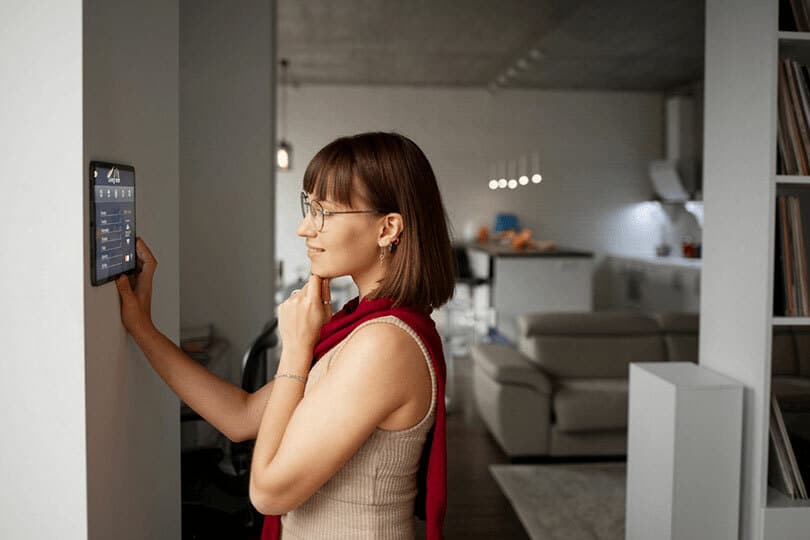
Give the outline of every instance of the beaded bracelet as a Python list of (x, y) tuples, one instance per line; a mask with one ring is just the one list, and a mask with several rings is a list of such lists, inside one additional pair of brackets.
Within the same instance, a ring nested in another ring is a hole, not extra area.
[(274, 379), (281, 377), (285, 377), (297, 379), (303, 383), (306, 383), (306, 377), (303, 377), (299, 375), (286, 373), (275, 374)]

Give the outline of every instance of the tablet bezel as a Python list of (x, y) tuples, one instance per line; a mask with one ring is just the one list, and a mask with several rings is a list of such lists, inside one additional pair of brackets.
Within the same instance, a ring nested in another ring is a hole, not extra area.
[[(133, 269), (116, 273), (98, 281), (96, 271), (96, 225), (95, 220), (96, 214), (95, 191), (95, 177), (92, 175), (97, 167), (108, 168), (114, 167), (123, 170), (131, 172), (133, 177), (133, 189), (135, 189), (137, 198), (136, 176), (134, 166), (125, 164), (95, 160), (90, 161), (88, 171), (90, 201), (89, 208), (90, 225), (89, 229), (90, 239), (90, 258), (91, 280), (92, 286), (99, 286), (114, 280), (119, 276), (123, 274), (130, 275), (134, 275), (137, 269), (137, 258)], [(137, 220), (136, 203), (134, 198), (132, 202), (133, 206), (133, 219), (132, 236), (137, 243), (137, 236), (136, 232), (137, 224)]]

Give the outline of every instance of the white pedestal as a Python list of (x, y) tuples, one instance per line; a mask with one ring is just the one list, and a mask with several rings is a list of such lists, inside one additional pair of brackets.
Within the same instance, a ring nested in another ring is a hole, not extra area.
[(736, 540), (738, 536), (742, 426), (743, 385), (704, 367), (686, 362), (631, 363), (629, 385), (628, 461), (626, 513), (626, 540), (692, 540), (697, 539)]

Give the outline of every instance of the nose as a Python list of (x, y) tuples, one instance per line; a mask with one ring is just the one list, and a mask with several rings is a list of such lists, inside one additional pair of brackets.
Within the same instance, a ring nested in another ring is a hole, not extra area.
[(317, 235), (317, 231), (315, 229), (313, 224), (313, 220), (307, 216), (302, 219), (298, 226), (296, 230), (297, 235), (303, 237), (313, 237)]

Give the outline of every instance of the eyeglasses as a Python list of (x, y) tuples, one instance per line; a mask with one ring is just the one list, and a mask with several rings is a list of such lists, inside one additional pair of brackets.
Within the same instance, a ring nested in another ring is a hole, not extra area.
[(318, 201), (309, 201), (307, 193), (302, 191), (300, 195), (300, 201), (302, 216), (304, 219), (309, 215), (312, 219), (316, 229), (322, 231), (324, 224), (325, 216), (343, 214), (382, 213), (377, 210), (363, 210), (341, 211), (329, 211), (324, 209)]

